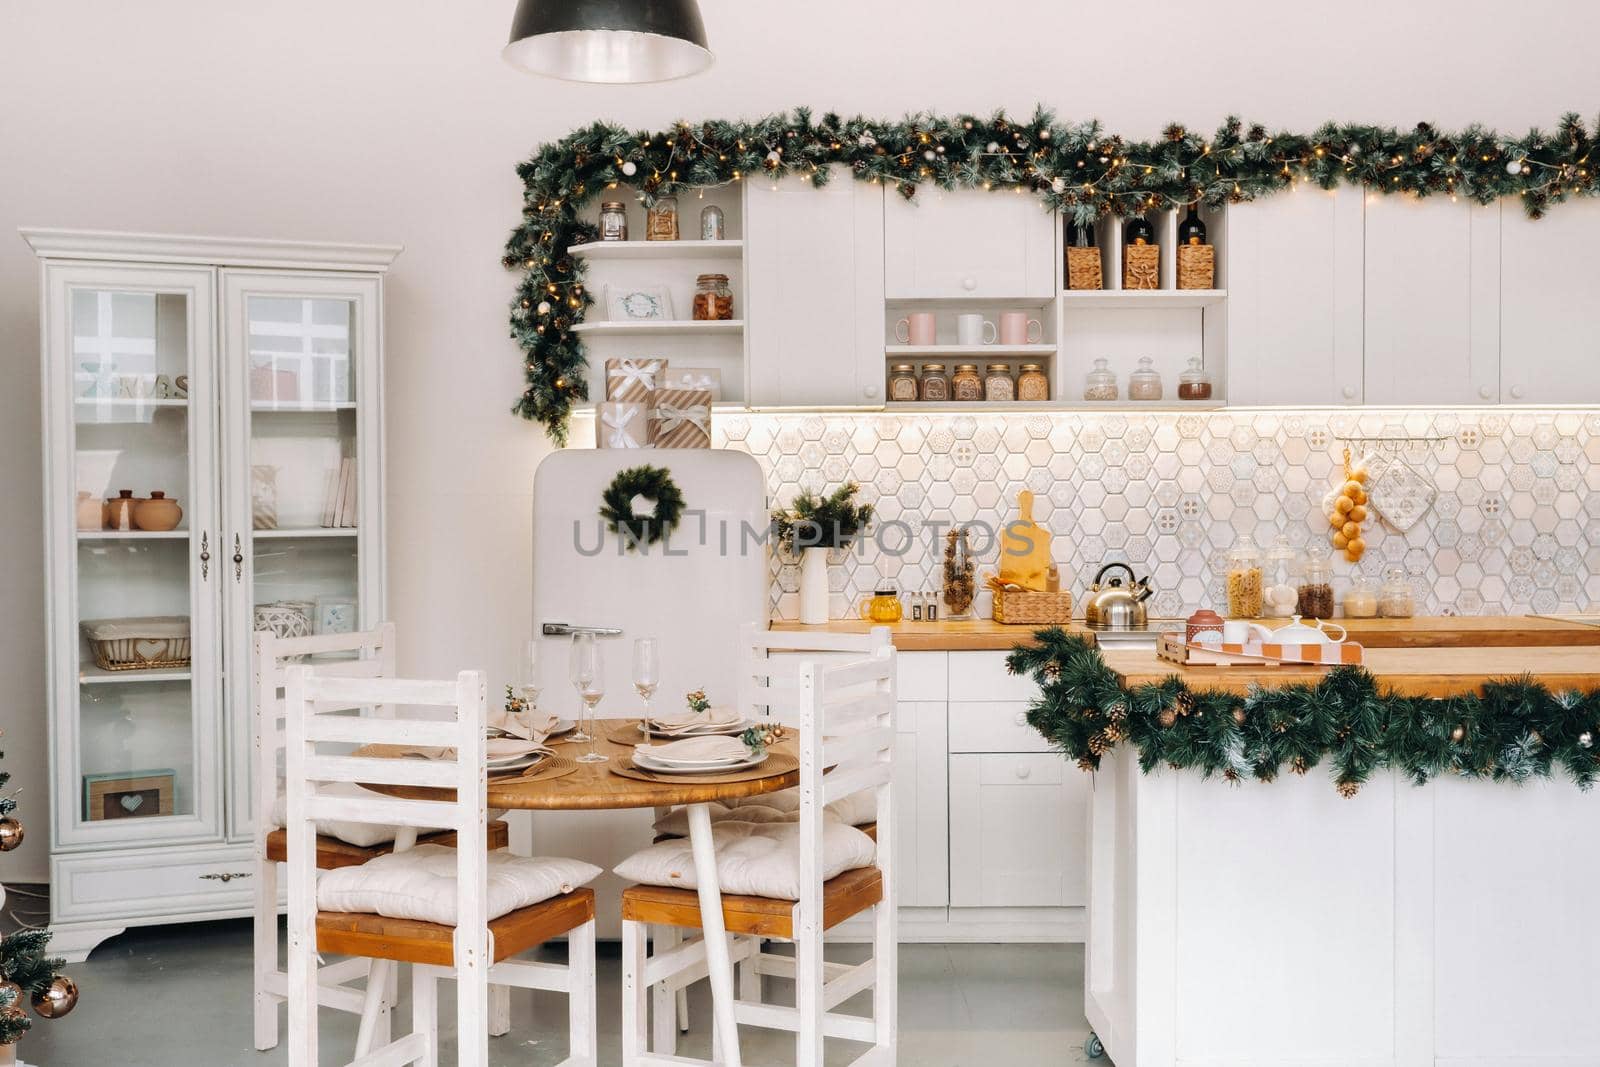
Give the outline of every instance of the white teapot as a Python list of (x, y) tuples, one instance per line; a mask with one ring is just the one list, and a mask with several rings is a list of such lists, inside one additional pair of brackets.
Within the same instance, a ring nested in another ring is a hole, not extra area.
[[(1274, 644), (1291, 644), (1342, 643), (1347, 637), (1347, 630), (1339, 624), (1324, 620), (1301, 621), (1301, 616), (1294, 615), (1291, 623), (1272, 632), (1270, 639)], [(1328, 632), (1330, 628), (1338, 631), (1338, 636), (1334, 637)]]

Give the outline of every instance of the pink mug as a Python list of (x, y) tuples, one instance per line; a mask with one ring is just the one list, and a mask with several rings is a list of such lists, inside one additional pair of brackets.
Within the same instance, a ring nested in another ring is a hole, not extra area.
[(1025, 311), (1004, 311), (999, 316), (999, 339), (1001, 344), (1016, 345), (1038, 343), (1042, 338), (1042, 325), (1040, 320), (1029, 318)]
[(933, 312), (915, 312), (899, 320), (895, 325), (895, 337), (901, 343), (922, 346), (933, 346), (936, 342), (935, 316)]

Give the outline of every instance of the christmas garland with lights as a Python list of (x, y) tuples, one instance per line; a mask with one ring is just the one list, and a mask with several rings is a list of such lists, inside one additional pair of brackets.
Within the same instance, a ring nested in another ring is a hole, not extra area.
[(506, 243), (502, 264), (523, 274), (510, 317), (510, 334), (524, 351), (526, 386), (513, 412), (542, 423), (556, 443), (565, 444), (572, 405), (589, 398), (582, 345), (573, 330), (590, 304), (581, 258), (569, 254), (570, 245), (596, 240), (599, 231), (586, 215), (595, 196), (622, 183), (633, 186), (647, 205), (663, 195), (727, 185), (755, 175), (770, 179), (797, 175), (819, 186), (829, 181), (834, 165), (862, 181), (887, 184), (911, 200), (920, 186), (1026, 190), (1080, 226), (1107, 215), (1124, 216), (1200, 203), (1211, 206), (1249, 201), (1307, 181), (1328, 189), (1347, 182), (1376, 192), (1464, 197), (1484, 204), (1517, 195), (1532, 218), (1572, 196), (1600, 196), (1600, 158), (1590, 165), (1596, 139), (1576, 114), (1565, 115), (1554, 132), (1534, 130), (1517, 139), (1477, 126), (1449, 133), (1423, 122), (1412, 128), (1326, 124), (1310, 134), (1274, 132), (1230, 118), (1209, 138), (1174, 123), (1156, 140), (1141, 143), (1104, 130), (1097, 121), (1063, 125), (1041, 107), (1029, 118), (915, 115), (894, 122), (800, 110), (752, 121), (683, 122), (655, 134), (598, 122), (542, 147), (517, 169), (525, 187), (522, 220)]
[(1354, 796), (1374, 772), (1389, 768), (1419, 785), (1443, 774), (1517, 782), (1550, 777), (1558, 767), (1585, 792), (1600, 778), (1600, 690), (1554, 692), (1527, 677), (1488, 683), (1479, 694), (1445, 698), (1407, 697), (1381, 691), (1372, 675), (1358, 667), (1335, 667), (1317, 683), (1253, 690), (1246, 695), (1192, 689), (1176, 677), (1125, 691), (1092, 642), (1051, 627), (1035, 634), (1037, 645), (1017, 647), (1006, 659), (1010, 672), (1032, 676), (1042, 693), (1027, 713), (1029, 723), (1083, 770), (1097, 770), (1104, 755), (1121, 742), (1133, 745), (1144, 773), (1160, 767), (1199, 770), (1204, 777), (1270, 782), (1286, 770), (1302, 775), (1327, 760), (1340, 795)]
[[(630, 550), (649, 545), (667, 536), (679, 523), (684, 507), (684, 497), (665, 468), (643, 465), (620, 471), (603, 493), (600, 514), (610, 530), (623, 538), (626, 545)], [(654, 503), (653, 514), (645, 515), (634, 513), (633, 501), (638, 496)]]

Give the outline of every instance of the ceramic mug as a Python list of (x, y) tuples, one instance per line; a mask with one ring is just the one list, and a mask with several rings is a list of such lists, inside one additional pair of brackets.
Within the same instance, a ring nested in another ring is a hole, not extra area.
[(1040, 320), (1029, 318), (1026, 311), (1005, 311), (999, 315), (999, 335), (1000, 343), (1010, 345), (1033, 344), (1042, 340), (1042, 325)]
[(933, 346), (936, 342), (935, 317), (934, 312), (914, 312), (899, 320), (895, 325), (895, 336), (900, 343), (922, 346)]
[(1222, 632), (1222, 643), (1229, 645), (1243, 645), (1249, 643), (1253, 637), (1262, 641), (1271, 641), (1272, 637), (1271, 632), (1261, 624), (1242, 620), (1228, 620), (1223, 623)]
[(960, 314), (956, 318), (958, 343), (963, 346), (975, 346), (995, 343), (998, 332), (995, 324), (984, 319), (979, 313)]

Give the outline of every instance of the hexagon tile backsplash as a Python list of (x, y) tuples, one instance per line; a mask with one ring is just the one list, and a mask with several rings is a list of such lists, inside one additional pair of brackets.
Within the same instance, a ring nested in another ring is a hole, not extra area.
[[(944, 528), (979, 521), (996, 530), (1015, 518), (1018, 490), (1035, 492), (1035, 519), (1052, 532), (1054, 556), (1081, 612), (1082, 592), (1102, 563), (1120, 559), (1153, 578), (1152, 617), (1180, 617), (1200, 606), (1220, 607), (1227, 552), (1238, 536), (1250, 535), (1264, 551), (1282, 533), (1296, 546), (1325, 541), (1321, 502), (1339, 469), (1346, 438), (1431, 438), (1393, 448), (1438, 490), (1433, 507), (1405, 533), (1374, 519), (1367, 524), (1364, 572), (1377, 579), (1386, 567), (1403, 566), (1418, 591), (1419, 612), (1472, 614), (1578, 611), (1600, 606), (1600, 411), (1469, 409), (1423, 411), (1288, 411), (1181, 414), (1127, 412), (948, 415), (718, 413), (713, 420), (713, 446), (747, 450), (763, 463), (774, 504), (787, 504), (799, 489), (825, 490), (853, 478), (878, 511), (877, 533), (832, 569), (833, 617), (848, 617), (880, 577), (894, 580), (903, 592), (937, 587)], [(773, 616), (797, 618), (798, 567), (773, 558)], [(1346, 588), (1354, 568), (1338, 558), (1336, 589)], [(1378, 447), (1358, 441), (1350, 445), (1356, 459)], [(998, 549), (991, 546), (984, 560), (990, 570)], [(987, 594), (977, 608), (988, 616)]]

